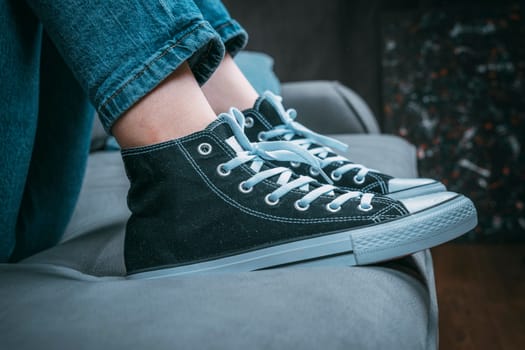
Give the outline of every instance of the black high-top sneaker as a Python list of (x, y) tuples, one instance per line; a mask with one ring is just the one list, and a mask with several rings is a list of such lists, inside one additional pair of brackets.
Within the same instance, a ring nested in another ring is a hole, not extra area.
[[(329, 137), (318, 134), (295, 121), (296, 111), (292, 109), (285, 110), (281, 102), (281, 98), (270, 92), (265, 92), (257, 101), (252, 109), (245, 110), (246, 122), (246, 134), (251, 141), (287, 140), (306, 149), (313, 155), (318, 158), (325, 173), (330, 175), (331, 182), (346, 190), (368, 192), (385, 195), (397, 199), (408, 198), (447, 190), (442, 183), (431, 179), (419, 178), (406, 179), (397, 178), (384, 174), (376, 170), (370, 169), (363, 165), (354, 163), (342, 155), (336, 154), (334, 150), (342, 152), (346, 150), (347, 145)], [(306, 164), (294, 163), (285, 164), (292, 168), (296, 173), (310, 176), (321, 182), (325, 182), (320, 172)]]
[(240, 111), (232, 109), (229, 114), (222, 114), (204, 130), (178, 139), (150, 146), (123, 150), (122, 155), (131, 185), (128, 196), (128, 204), (132, 214), (127, 224), (125, 243), (125, 261), (128, 273), (132, 278), (152, 278), (213, 271), (248, 271), (338, 256), (348, 265), (366, 264), (391, 259), (431, 247), (457, 237), (475, 226), (477, 220), (475, 208), (467, 198), (449, 191), (401, 201), (379, 195), (345, 191), (331, 185), (324, 185), (307, 176), (297, 176), (289, 168), (276, 166), (267, 160), (307, 162), (315, 168), (320, 168), (317, 159), (303, 149), (284, 141), (255, 143), (251, 144), (243, 132), (244, 117)]

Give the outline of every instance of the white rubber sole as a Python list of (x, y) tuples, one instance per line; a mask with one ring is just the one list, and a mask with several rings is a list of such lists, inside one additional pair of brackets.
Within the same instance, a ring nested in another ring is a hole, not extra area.
[(449, 200), (434, 206), (399, 219), (365, 227), (331, 233), (322, 236), (274, 246), (236, 255), (203, 262), (187, 265), (142, 272), (127, 276), (131, 279), (149, 279), (173, 276), (180, 276), (197, 273), (226, 272), (244, 272), (270, 268), (282, 265), (298, 263), (319, 265), (319, 258), (335, 259), (343, 264), (351, 266), (369, 264), (389, 260), (439, 245), (455, 238), (467, 232), (475, 227), (477, 223), (477, 214), (473, 203), (466, 197), (458, 195)]

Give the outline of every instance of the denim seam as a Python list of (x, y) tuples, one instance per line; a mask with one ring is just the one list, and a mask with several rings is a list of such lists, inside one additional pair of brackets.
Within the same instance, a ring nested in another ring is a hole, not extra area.
[(134, 76), (129, 79), (119, 88), (111, 95), (101, 104), (100, 109), (102, 109), (126, 88), (130, 84), (144, 74), (146, 70), (150, 69), (153, 64), (166, 55), (170, 51), (177, 46), (190, 35), (200, 28), (206, 24), (204, 23), (200, 23), (192, 30), (187, 33), (174, 43), (167, 48), (146, 65), (138, 72)]
[[(246, 31), (242, 27), (238, 22), (233, 19), (229, 19), (229, 20), (222, 24), (214, 28), (221, 38), (222, 41), (225, 45), (234, 38), (238, 38), (242, 36), (246, 37), (246, 39), (242, 39), (242, 44), (237, 47), (229, 52), (233, 56), (245, 47), (247, 43), (247, 35)], [(228, 33), (225, 33), (224, 30), (229, 27), (231, 27), (232, 31)]]
[[(111, 134), (111, 128), (121, 115), (160, 83), (185, 61), (196, 58), (190, 67), (200, 84), (208, 78), (220, 63), (224, 53), (224, 46), (219, 36), (207, 21), (193, 24), (180, 38), (169, 38), (165, 41), (166, 46), (162, 47), (160, 52), (154, 54), (140, 70), (135, 73), (103, 102), (98, 109), (100, 118), (107, 132)], [(190, 45), (183, 45), (191, 38), (195, 38), (195, 42), (192, 41)], [(128, 90), (131, 92), (129, 96), (122, 93)], [(176, 50), (179, 46), (181, 51)]]

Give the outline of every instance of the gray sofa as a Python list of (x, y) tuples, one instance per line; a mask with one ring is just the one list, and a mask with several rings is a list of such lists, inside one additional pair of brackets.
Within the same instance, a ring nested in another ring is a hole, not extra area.
[[(437, 345), (437, 307), (432, 262), (429, 250), (381, 265), (349, 268), (344, 266), (290, 267), (255, 272), (201, 275), (153, 280), (128, 280), (124, 277), (123, 248), (124, 227), (129, 214), (126, 205), (127, 182), (119, 153), (103, 151), (91, 154), (85, 180), (77, 207), (62, 243), (16, 264), (0, 265), (0, 348), (5, 349), (435, 349)], [(397, 137), (378, 134), (379, 129), (367, 106), (350, 90), (334, 82), (285, 83), (281, 89), (286, 102), (298, 109), (301, 122), (322, 132), (339, 133), (338, 138), (350, 144), (350, 158), (371, 167), (402, 177), (416, 177), (415, 149)]]

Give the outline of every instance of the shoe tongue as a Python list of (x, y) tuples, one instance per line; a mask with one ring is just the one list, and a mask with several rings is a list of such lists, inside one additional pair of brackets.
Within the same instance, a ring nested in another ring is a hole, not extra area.
[(245, 150), (238, 141), (235, 136), (231, 126), (229, 124), (224, 117), (219, 116), (216, 120), (209, 125), (206, 129), (216, 135), (219, 139), (224, 140), (227, 145), (235, 152), (241, 152)]
[[(261, 113), (270, 124), (274, 127), (280, 125), (284, 123), (283, 117), (279, 111), (269, 99), (268, 97), (262, 96), (256, 101), (254, 109)], [(281, 102), (275, 101), (273, 103), (279, 103)]]

